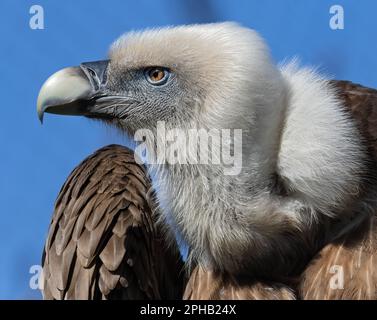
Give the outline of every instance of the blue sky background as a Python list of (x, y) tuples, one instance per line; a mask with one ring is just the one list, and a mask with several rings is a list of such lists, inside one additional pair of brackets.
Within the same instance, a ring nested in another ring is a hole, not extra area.
[[(258, 30), (269, 44), (276, 62), (295, 56), (299, 56), (303, 64), (317, 65), (327, 74), (340, 79), (349, 79), (368, 86), (377, 87), (377, 1), (373, 0), (321, 0), (252, 1), (246, 0), (179, 1), (175, 0), (155, 1), (142, 0), (134, 1), (80, 1), (74, 0), (54, 1), (0, 0), (0, 7), (0, 49), (0, 223), (0, 299), (15, 299), (40, 298), (40, 292), (29, 289), (29, 266), (40, 263), (42, 250), (54, 202), (60, 187), (71, 170), (85, 157), (102, 146), (112, 143), (122, 143), (122, 138), (115, 132), (97, 123), (83, 118), (46, 116), (44, 126), (40, 125), (36, 115), (36, 100), (40, 86), (49, 75), (63, 67), (104, 58), (111, 42), (124, 32), (147, 27), (232, 20)], [(345, 30), (334, 31), (329, 28), (329, 7), (335, 4), (343, 5), (345, 12)], [(31, 30), (29, 26), (29, 9), (34, 4), (43, 5), (45, 17), (45, 30)]]

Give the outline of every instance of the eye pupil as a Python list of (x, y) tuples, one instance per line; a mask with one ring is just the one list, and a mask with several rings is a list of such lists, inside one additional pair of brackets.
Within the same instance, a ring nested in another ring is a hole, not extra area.
[(158, 69), (153, 69), (155, 70), (152, 70), (151, 74), (151, 78), (153, 81), (157, 81), (161, 80), (164, 76), (164, 72), (162, 70)]

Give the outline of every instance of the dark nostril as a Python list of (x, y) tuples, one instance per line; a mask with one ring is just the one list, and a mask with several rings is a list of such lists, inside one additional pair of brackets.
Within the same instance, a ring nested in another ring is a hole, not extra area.
[(95, 78), (97, 76), (95, 72), (96, 71), (91, 70), (93, 69), (87, 68), (88, 69), (88, 73), (89, 73), (91, 77)]
[(87, 76), (90, 78), (90, 81), (96, 88), (97, 89), (102, 85), (106, 83), (106, 72), (109, 62), (109, 60), (103, 60), (101, 61), (85, 62), (81, 64), (82, 67)]

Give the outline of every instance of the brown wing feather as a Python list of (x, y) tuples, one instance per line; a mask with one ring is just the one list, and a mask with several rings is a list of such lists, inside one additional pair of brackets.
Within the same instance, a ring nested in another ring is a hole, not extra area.
[(337, 92), (339, 97), (343, 102), (346, 108), (351, 111), (353, 117), (356, 121), (361, 131), (365, 138), (365, 141), (371, 149), (375, 158), (377, 158), (377, 90), (369, 88), (347, 81), (336, 81), (334, 80), (330, 82)]
[(377, 243), (377, 218), (373, 217), (369, 220), (364, 222), (358, 229), (335, 242), (326, 246), (313, 260), (309, 266), (305, 271), (299, 289), (301, 299), (377, 299), (377, 272), (376, 261), (377, 257), (376, 253)]
[(149, 193), (149, 182), (144, 169), (135, 163), (133, 153), (124, 147), (112, 145), (101, 149), (85, 160), (73, 171), (60, 191), (56, 204), (43, 256), (44, 288), (43, 293), (45, 299), (141, 299), (182, 298), (182, 272), (183, 264), (179, 257), (178, 251), (173, 248), (167, 249), (160, 232), (156, 227), (152, 215)]
[[(377, 228), (376, 215), (366, 221), (355, 230), (323, 248), (319, 254), (315, 257), (304, 272), (299, 288), (301, 298), (306, 299), (377, 299), (377, 268), (375, 264), (377, 248)], [(375, 173), (377, 161), (377, 90), (365, 87), (345, 81), (331, 81), (332, 86), (336, 89), (345, 106), (351, 113), (364, 137), (364, 141), (368, 147), (371, 159), (371, 180), (375, 180)]]
[(277, 283), (266, 283), (249, 279), (238, 279), (235, 277), (228, 274), (222, 274), (213, 272), (209, 270), (205, 270), (198, 265), (193, 271), (187, 284), (183, 298), (187, 300), (295, 300), (295, 295), (289, 287), (283, 284)]

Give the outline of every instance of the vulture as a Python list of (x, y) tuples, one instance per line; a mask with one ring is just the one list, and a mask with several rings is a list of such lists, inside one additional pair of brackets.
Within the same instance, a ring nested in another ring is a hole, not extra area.
[[(377, 246), (376, 216), (377, 91), (351, 82), (326, 79), (313, 68), (301, 67), (297, 61), (276, 65), (271, 59), (267, 45), (257, 32), (234, 23), (225, 22), (154, 29), (123, 35), (111, 46), (107, 60), (84, 63), (57, 71), (43, 85), (38, 95), (37, 110), (41, 122), (45, 113), (82, 116), (103, 121), (119, 129), (125, 138), (135, 142), (132, 150), (115, 144), (101, 149), (82, 162), (71, 174), (59, 193), (43, 254), (43, 296), (49, 299), (377, 299), (377, 273), (374, 256)], [(192, 132), (207, 133), (207, 158), (203, 158), (198, 141), (185, 140)], [(221, 132), (221, 140), (214, 137), (213, 132)], [(187, 247), (187, 257), (180, 254)]]

